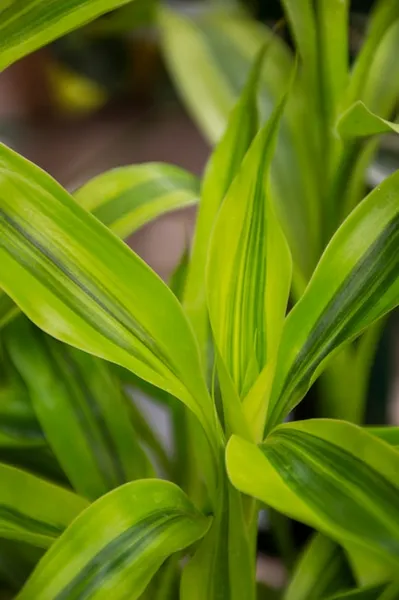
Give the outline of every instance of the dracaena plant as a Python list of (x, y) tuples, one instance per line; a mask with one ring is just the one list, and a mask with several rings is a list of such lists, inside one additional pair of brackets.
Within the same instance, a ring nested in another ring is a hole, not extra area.
[[(267, 71), (281, 48), (275, 39), (258, 53), (223, 134), (211, 156), (201, 187), (193, 176), (177, 168), (153, 163), (117, 169), (95, 178), (72, 195), (39, 168), (5, 146), (0, 146), (0, 366), (0, 578), (19, 600), (127, 599), (242, 600), (271, 597), (272, 591), (255, 586), (257, 513), (263, 506), (313, 527), (316, 532), (296, 564), (283, 598), (290, 600), (334, 598), (397, 598), (399, 553), (399, 434), (396, 428), (368, 429), (348, 421), (351, 409), (357, 415), (369, 355), (380, 319), (399, 303), (399, 171), (357, 203), (360, 165), (371, 152), (368, 136), (398, 127), (359, 103), (366, 81), (376, 82), (386, 63), (380, 58), (399, 16), (396, 2), (380, 2), (362, 52), (350, 73), (346, 63), (346, 2), (285, 2), (301, 59), (297, 70), (285, 50), (283, 70)], [(123, 2), (94, 0), (11, 2), (0, 13), (0, 64), (5, 67), (32, 50)], [(183, 258), (168, 287), (121, 239), (164, 212), (198, 202), (199, 214), (192, 249)], [(167, 453), (136, 404), (127, 397), (124, 383), (129, 381), (155, 398), (170, 412), (174, 435), (173, 454)], [(322, 371), (328, 369), (335, 415), (340, 418), (284, 422)], [(170, 44), (186, 43), (198, 62), (202, 59), (202, 32), (163, 9), (159, 17)], [(212, 62), (202, 78), (191, 82), (190, 102), (206, 90), (206, 75), (214, 81), (213, 95), (228, 110), (223, 77), (216, 78)], [(266, 116), (258, 114), (258, 93), (266, 74), (278, 97)], [(220, 125), (220, 116), (206, 103), (206, 117)], [(269, 34), (259, 32), (246, 38), (250, 47)], [(293, 134), (297, 144), (284, 143), (281, 161), (281, 135)], [(223, 22), (212, 33), (215, 44), (224, 37)], [(180, 56), (174, 53), (174, 67), (182, 74)]]

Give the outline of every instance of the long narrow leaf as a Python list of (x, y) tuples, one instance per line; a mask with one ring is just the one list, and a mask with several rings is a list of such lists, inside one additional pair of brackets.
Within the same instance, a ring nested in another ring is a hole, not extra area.
[(201, 372), (198, 350), (191, 329), (174, 295), (140, 258), (74, 201), (72, 197), (44, 172), (2, 145), (0, 149), (1, 176), (0, 181), (0, 257), (1, 263), (0, 286), (12, 297), (31, 320), (56, 338), (128, 368), (144, 379), (176, 396), (190, 407), (202, 423), (211, 439), (215, 428), (214, 411)]
[(132, 0), (61, 0), (7, 0), (0, 11), (0, 71), (26, 55), (71, 31), (93, 20), (103, 14), (127, 3)]
[(227, 469), (232, 482), (241, 492), (254, 496), (274, 508), (290, 516), (313, 526), (349, 548), (356, 546), (375, 557), (376, 562), (382, 562), (391, 575), (396, 572), (399, 561), (398, 495), (399, 491), (398, 482), (399, 455), (397, 451), (355, 425), (339, 421), (319, 419), (281, 425), (258, 447), (234, 436), (228, 444), (227, 453)]
[(176, 552), (185, 548), (203, 536), (209, 527), (210, 520), (197, 511), (181, 490), (171, 483), (155, 480), (129, 483), (108, 494), (95, 502), (72, 524), (42, 560), (18, 596), (19, 600), (30, 600), (36, 597), (42, 600), (89, 598), (104, 599), (111, 596), (113, 600), (126, 599), (135, 600), (142, 593), (152, 577), (167, 557)]
[[(165, 57), (176, 84), (188, 109), (208, 139), (214, 143), (219, 140), (226, 126), (228, 116), (247, 79), (252, 64), (260, 49), (266, 45), (267, 50), (260, 79), (259, 103), (262, 119), (267, 119), (287, 88), (293, 65), (293, 60), (289, 50), (280, 38), (254, 20), (225, 10), (208, 11), (206, 15), (196, 19), (190, 19), (168, 9), (161, 9), (159, 17)], [(315, 151), (315, 124), (305, 100), (303, 87), (298, 82), (289, 103), (279, 135), (275, 157), (272, 167), (272, 186), (277, 210), (295, 258), (301, 276), (307, 278), (312, 271), (319, 251), (318, 214), (318, 193), (313, 172), (315, 163), (320, 155)]]
[(322, 534), (318, 533), (311, 538), (297, 564), (289, 584), (283, 596), (284, 600), (319, 600), (353, 586), (355, 582), (343, 550), (334, 542)]
[(380, 596), (384, 591), (386, 587), (385, 585), (379, 585), (375, 586), (370, 586), (358, 588), (330, 596), (327, 600), (380, 600)]
[(27, 542), (33, 545), (45, 548), (51, 545), (77, 515), (88, 506), (88, 501), (60, 487), (56, 486), (16, 468), (0, 464), (0, 537)]
[(43, 447), (45, 444), (45, 439), (35, 414), (28, 391), (24, 383), (2, 343), (0, 346), (0, 447)]
[(284, 327), (268, 413), (268, 431), (281, 420), (302, 398), (325, 364), (332, 352), (344, 343), (350, 340), (399, 303), (399, 280), (397, 276), (399, 255), (397, 251), (397, 244), (399, 229), (399, 172), (386, 180), (363, 201), (338, 230), (326, 250), (305, 293), (289, 316)]
[(243, 159), (258, 129), (257, 87), (264, 55), (259, 55), (253, 67), (252, 72), (237, 104), (230, 115), (225, 133), (211, 156), (207, 166), (203, 184), (192, 251), (183, 298), (186, 311), (192, 323), (205, 360), (207, 354), (209, 337), (205, 279), (206, 275), (206, 264), (211, 234), (216, 217), (223, 199), (238, 170)]
[(285, 105), (285, 98), (276, 109), (268, 122), (255, 139), (222, 205), (215, 224), (210, 245), (207, 272), (207, 289), (209, 312), (215, 342), (240, 397), (244, 397), (255, 381), (259, 373), (276, 350), (283, 324), (291, 281), (291, 259), (288, 247), (274, 212), (269, 191), (269, 169), (281, 116)]
[(399, 124), (388, 121), (380, 117), (368, 109), (363, 102), (357, 101), (341, 116), (337, 124), (337, 131), (343, 138), (362, 137), (392, 132), (399, 133)]
[(361, 97), (364, 90), (367, 86), (368, 80), (369, 69), (377, 50), (385, 35), (396, 21), (399, 19), (399, 5), (396, 0), (379, 0), (369, 21), (369, 26), (364, 43), (358, 55), (353, 68), (351, 77), (346, 96), (346, 106), (348, 107)]
[[(91, 213), (118, 236), (125, 239), (131, 235), (142, 226), (168, 212), (194, 205), (198, 202), (199, 190), (198, 180), (188, 172), (171, 165), (160, 163), (148, 163), (146, 164), (122, 167), (106, 172), (90, 180), (75, 192), (74, 196), (78, 203)], [(12, 300), (0, 288), (0, 329), (19, 312), (18, 308)]]
[(103, 173), (88, 182), (75, 192), (74, 196), (78, 203), (93, 214), (96, 218), (122, 239), (126, 238), (147, 223), (168, 212), (195, 205), (198, 201), (199, 193), (199, 183), (196, 177), (187, 172), (175, 166), (161, 163), (147, 163), (145, 164), (122, 167)]
[(106, 363), (96, 358), (62, 344), (33, 327), (29, 322), (23, 320), (17, 322), (7, 333), (6, 342), (14, 361), (28, 385), (35, 410), (52, 450), (78, 493), (93, 499), (126, 482), (153, 474), (149, 461), (136, 439), (136, 433), (130, 423), (117, 381), (112, 376)]
[(214, 520), (209, 531), (202, 541), (196, 553), (183, 571), (181, 587), (181, 600), (217, 600), (221, 599), (238, 600), (255, 600), (255, 574), (248, 532), (243, 511), (243, 498), (226, 480), (224, 489), (220, 490), (219, 503), (215, 510)]

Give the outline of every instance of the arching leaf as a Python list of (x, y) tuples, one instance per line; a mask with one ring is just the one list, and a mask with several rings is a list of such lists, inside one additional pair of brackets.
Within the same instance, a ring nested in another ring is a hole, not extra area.
[(43, 600), (66, 599), (70, 600), (80, 597), (102, 599), (109, 598), (111, 593), (113, 600), (137, 599), (166, 558), (175, 552), (186, 548), (205, 534), (210, 524), (210, 520), (197, 511), (182, 491), (173, 484), (158, 480), (148, 480), (126, 484), (96, 501), (74, 522), (42, 560), (17, 598), (23, 600), (39, 597)]

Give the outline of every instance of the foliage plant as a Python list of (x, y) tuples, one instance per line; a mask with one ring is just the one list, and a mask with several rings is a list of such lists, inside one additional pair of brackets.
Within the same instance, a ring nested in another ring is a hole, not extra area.
[[(298, 67), (284, 44), (256, 23), (218, 9), (210, 22), (193, 23), (161, 6), (158, 13), (166, 58), (190, 109), (211, 138), (220, 136), (201, 182), (175, 166), (153, 163), (124, 167), (100, 175), (71, 195), (46, 173), (8, 147), (0, 145), (0, 382), (0, 576), (4, 590), (21, 600), (145, 599), (152, 600), (251, 600), (274, 597), (274, 591), (255, 584), (256, 540), (259, 509), (265, 507), (283, 523), (286, 516), (311, 526), (315, 533), (295, 563), (285, 554), (290, 583), (280, 596), (286, 600), (337, 598), (381, 599), (398, 598), (399, 530), (399, 429), (362, 427), (365, 388), (381, 321), (399, 302), (399, 171), (364, 197), (364, 170), (375, 149), (374, 135), (399, 129), (389, 118), (395, 107), (398, 81), (391, 76), (398, 42), (399, 4), (391, 0), (378, 2), (361, 52), (349, 71), (347, 56), (348, 2), (335, 0), (283, 0), (299, 56)], [(0, 64), (3, 69), (31, 51), (125, 2), (118, 0), (9, 0), (0, 10)], [(166, 212), (200, 202), (193, 247), (183, 257), (168, 286), (122, 241), (142, 225)], [(128, 397), (126, 384), (146, 391), (171, 417), (174, 447), (168, 453), (137, 404)], [(319, 375), (323, 392), (319, 419), (286, 421)], [(232, 99), (245, 80), (242, 92), (230, 114)]]

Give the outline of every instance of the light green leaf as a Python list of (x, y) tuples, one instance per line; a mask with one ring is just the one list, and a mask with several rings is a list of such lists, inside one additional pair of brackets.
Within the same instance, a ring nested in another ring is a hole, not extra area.
[(302, 398), (311, 384), (319, 374), (332, 352), (356, 336), (399, 303), (399, 280), (397, 276), (399, 256), (396, 248), (399, 230), (399, 171), (386, 180), (365, 199), (340, 227), (329, 244), (318, 265), (306, 292), (287, 318), (283, 332), (268, 412), (268, 430), (283, 419)]
[[(90, 212), (113, 232), (121, 238), (127, 238), (142, 226), (166, 213), (196, 204), (199, 196), (199, 182), (193, 175), (175, 166), (161, 163), (150, 163), (117, 168), (102, 174), (89, 181), (75, 192), (74, 196), (78, 203)], [(0, 329), (19, 312), (17, 305), (0, 289)]]
[(209, 531), (202, 541), (195, 555), (184, 569), (181, 584), (181, 600), (244, 600), (255, 600), (255, 577), (253, 555), (243, 510), (243, 498), (226, 479), (219, 493), (219, 503), (216, 508), (213, 522)]
[(106, 598), (135, 600), (139, 597), (157, 570), (168, 556), (187, 547), (204, 535), (208, 529), (210, 520), (197, 511), (182, 491), (173, 484), (158, 480), (147, 480), (126, 484), (96, 501), (70, 526), (42, 560), (19, 595), (18, 600), (30, 600), (35, 597), (44, 600), (83, 598), (101, 600)]
[(178, 397), (197, 415), (214, 444), (216, 438), (214, 409), (201, 372), (198, 350), (191, 329), (175, 296), (145, 263), (92, 216), (84, 211), (63, 188), (37, 167), (2, 145), (0, 151), (1, 176), (0, 181), (0, 259), (1, 263), (0, 286), (38, 326), (60, 340), (132, 370), (140, 377)]
[(338, 113), (338, 109), (347, 86), (349, 73), (349, 38), (348, 34), (349, 28), (349, 10), (350, 0), (320, 0), (315, 3), (316, 25), (315, 33), (318, 40), (318, 51), (315, 58), (318, 65), (321, 88), (321, 97), (323, 104), (324, 117), (328, 128), (327, 133), (331, 131), (331, 126), (334, 122)]
[(238, 170), (243, 159), (258, 129), (258, 114), (256, 93), (261, 68), (264, 56), (262, 52), (256, 60), (240, 98), (230, 116), (226, 130), (208, 162), (204, 178), (191, 257), (184, 294), (184, 306), (193, 326), (202, 351), (204, 363), (207, 359), (209, 337), (205, 279), (209, 244), (214, 223), (223, 199)]
[(222, 205), (214, 227), (210, 244), (207, 272), (207, 292), (210, 321), (216, 346), (240, 397), (244, 397), (269, 359), (277, 349), (285, 314), (291, 280), (291, 259), (288, 247), (274, 212), (270, 196), (268, 176), (278, 128), (285, 103), (285, 97), (252, 144)]
[(44, 480), (13, 467), (0, 464), (0, 537), (27, 542), (33, 545), (45, 548), (51, 545), (78, 514), (88, 506), (88, 502), (84, 499), (65, 489), (49, 483)]
[(59, 342), (37, 329), (25, 319), (20, 319), (7, 330), (6, 344), (29, 389), (36, 413), (51, 448), (77, 492), (92, 500), (126, 482), (154, 474), (149, 461), (136, 439), (137, 435), (129, 420), (128, 413), (123, 401), (118, 381), (113, 377), (107, 363)]
[(44, 436), (34, 412), (28, 391), (4, 347), (4, 344), (0, 344), (0, 447), (21, 447), (43, 447), (45, 444)]
[(348, 107), (361, 97), (368, 84), (368, 77), (373, 60), (380, 44), (383, 43), (384, 36), (399, 18), (399, 3), (395, 0), (379, 0), (376, 4), (374, 11), (368, 21), (369, 25), (365, 40), (354, 64), (346, 96), (346, 101), (345, 106)]
[(349, 567), (347, 559), (342, 549), (334, 542), (320, 533), (316, 533), (312, 537), (299, 559), (282, 600), (319, 600), (354, 585), (354, 580)]
[(310, 525), (336, 540), (345, 547), (357, 547), (375, 556), (376, 562), (383, 563), (392, 576), (397, 570), (399, 562), (398, 485), (399, 453), (395, 450), (357, 426), (341, 421), (319, 419), (281, 425), (258, 447), (235, 436), (231, 438), (227, 448), (227, 468), (231, 481), (241, 492), (254, 496), (273, 508)]
[(369, 110), (363, 102), (358, 101), (343, 113), (337, 123), (337, 131), (340, 136), (344, 138), (363, 137), (392, 132), (399, 133), (399, 124), (388, 121), (380, 117)]
[[(262, 119), (267, 119), (287, 88), (293, 67), (293, 58), (288, 48), (278, 36), (255, 20), (225, 10), (209, 11), (194, 21), (168, 9), (159, 10), (159, 22), (161, 30), (164, 54), (175, 83), (188, 110), (206, 137), (213, 143), (219, 140), (225, 128), (230, 111), (241, 91), (256, 56), (262, 47), (268, 46), (260, 79), (259, 102)], [(273, 199), (301, 275), (307, 278), (312, 271), (319, 251), (318, 212), (318, 192), (315, 186), (314, 165), (320, 155), (314, 147), (315, 133), (315, 124), (301, 85), (296, 81), (295, 91), (288, 104), (279, 135), (275, 157), (272, 167)]]
[(0, 11), (0, 71), (26, 55), (103, 14), (127, 3), (132, 0), (61, 0), (7, 0)]
[(78, 203), (93, 214), (101, 222), (122, 239), (126, 238), (147, 223), (166, 213), (197, 204), (199, 195), (199, 183), (196, 177), (187, 172), (175, 166), (161, 163), (147, 163), (139, 165), (125, 166), (108, 171), (92, 179), (75, 192), (74, 196)]

